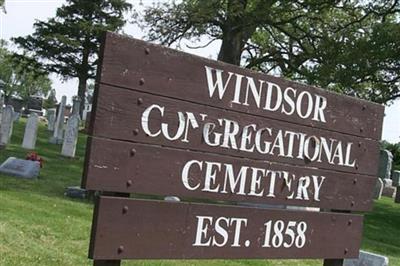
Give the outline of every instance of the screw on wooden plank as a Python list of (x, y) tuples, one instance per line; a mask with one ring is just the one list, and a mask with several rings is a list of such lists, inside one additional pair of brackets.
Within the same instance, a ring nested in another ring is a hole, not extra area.
[(350, 226), (352, 224), (352, 220), (350, 219), (349, 218), (348, 225)]
[(138, 135), (139, 131), (139, 129), (134, 129), (133, 132), (134, 135)]
[(136, 152), (136, 151), (133, 147), (130, 151), (130, 154), (131, 156), (135, 156)]
[(141, 78), (139, 81), (140, 86), (141, 85), (144, 85), (145, 81), (144, 78)]
[(119, 246), (117, 250), (118, 254), (120, 254), (124, 251), (124, 247), (122, 245), (120, 246)]
[(124, 206), (122, 209), (122, 213), (125, 214), (127, 213), (129, 209), (128, 206)]
[(140, 105), (143, 103), (143, 99), (142, 98), (138, 98), (137, 100), (137, 104)]
[(150, 49), (149, 48), (145, 48), (145, 54), (148, 55), (150, 54)]
[(354, 178), (353, 183), (354, 184), (358, 183), (357, 182), (357, 178)]
[(129, 187), (132, 185), (132, 180), (128, 180), (126, 183), (126, 186)]

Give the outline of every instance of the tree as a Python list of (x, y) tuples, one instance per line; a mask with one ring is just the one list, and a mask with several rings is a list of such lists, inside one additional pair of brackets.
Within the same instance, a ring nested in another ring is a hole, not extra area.
[[(128, 11), (132, 7), (124, 0), (67, 0), (67, 4), (57, 9), (56, 17), (48, 19), (47, 21), (37, 21), (34, 25), (34, 34), (24, 37), (19, 37), (12, 40), (21, 48), (34, 60), (40, 62), (41, 67), (47, 71), (59, 74), (65, 79), (78, 78), (79, 82), (78, 89), (78, 95), (83, 101), (88, 80), (95, 77), (97, 63), (101, 37), (104, 31), (115, 31), (120, 29), (126, 22), (123, 16), (125, 11)], [(83, 109), (83, 105), (81, 105), (81, 113)]]
[[(157, 3), (145, 8), (143, 18), (138, 23), (148, 30), (148, 39), (168, 46), (186, 39), (199, 40), (200, 37), (208, 37), (210, 41), (221, 40), (221, 46), (217, 59), (230, 63), (282, 76), (381, 103), (386, 103), (400, 97), (399, 81), (400, 77), (400, 27), (399, 22), (400, 4), (397, 0), (381, 1), (326, 1), (322, 0), (306, 1), (223, 0), (200, 1), (196, 0), (184, 0), (180, 2)], [(135, 13), (135, 17), (139, 19), (139, 13)]]
[(45, 96), (51, 88), (51, 82), (46, 72), (39, 69), (35, 68), (30, 59), (26, 61), (23, 56), (20, 56), (18, 61), (13, 57), (11, 52), (6, 49), (6, 44), (3, 40), (0, 44), (0, 79), (4, 81), (5, 85), (3, 89), (5, 97), (6, 104), (8, 103), (12, 96), (16, 96), (20, 97), (25, 105), (26, 106), (31, 96)]
[(6, 13), (5, 4), (5, 0), (0, 0), (0, 8), (4, 11), (2, 12)]
[(54, 108), (56, 107), (57, 103), (56, 95), (56, 91), (53, 89), (51, 89), (47, 97), (44, 101), (43, 104), (43, 108), (47, 109)]

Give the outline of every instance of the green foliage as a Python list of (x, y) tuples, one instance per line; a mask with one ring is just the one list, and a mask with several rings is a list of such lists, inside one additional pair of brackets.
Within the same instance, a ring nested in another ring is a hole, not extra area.
[[(205, 36), (212, 41), (217, 40), (222, 41), (218, 59), (230, 63), (243, 65), (247, 67), (315, 85), (346, 94), (382, 103), (388, 103), (400, 96), (400, 26), (399, 22), (400, 3), (394, 0), (384, 1), (325, 1), (321, 0), (305, 1), (224, 0), (199, 1), (195, 0), (185, 0), (178, 2), (169, 2), (146, 7), (143, 18), (138, 23), (147, 30), (148, 40), (157, 41), (167, 45), (178, 43), (183, 39), (197, 40)], [(137, 12), (135, 18), (141, 18)]]
[(56, 93), (57, 92), (53, 89), (51, 90), (50, 91), (48, 97), (44, 100), (43, 104), (43, 108), (47, 109), (51, 108), (55, 108), (57, 104)]
[(22, 56), (17, 60), (13, 58), (12, 53), (7, 50), (4, 41), (0, 45), (0, 79), (5, 82), (5, 86), (3, 90), (5, 94), (6, 102), (13, 96), (17, 96), (22, 99), (25, 104), (27, 104), (31, 96), (44, 96), (51, 90), (51, 82), (46, 72), (34, 67), (35, 63)]
[(392, 170), (399, 170), (400, 172), (400, 142), (398, 143), (390, 143), (386, 141), (383, 141), (379, 144), (381, 144), (381, 148), (384, 149), (388, 150), (392, 153), (393, 157)]
[(125, 23), (123, 16), (124, 12), (130, 9), (131, 5), (124, 0), (67, 0), (66, 4), (57, 9), (56, 17), (48, 19), (47, 21), (36, 21), (34, 24), (34, 33), (28, 36), (15, 38), (13, 40), (16, 44), (26, 52), (29, 57), (34, 59), (40, 63), (42, 67), (48, 71), (61, 75), (64, 79), (75, 78), (79, 78), (79, 90), (78, 95), (83, 98), (85, 91), (87, 80), (95, 77), (100, 41), (103, 32), (108, 31), (114, 31), (120, 29)]

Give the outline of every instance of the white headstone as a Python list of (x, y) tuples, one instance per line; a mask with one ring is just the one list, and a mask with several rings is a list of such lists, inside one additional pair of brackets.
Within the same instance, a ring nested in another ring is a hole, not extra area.
[(23, 141), (22, 146), (23, 148), (32, 150), (35, 149), (35, 146), (37, 138), (37, 133), (39, 121), (39, 116), (35, 113), (31, 113), (28, 118), (27, 121), (25, 129)]
[(374, 191), (373, 198), (376, 199), (380, 199), (382, 195), (384, 185), (382, 179), (378, 178), (377, 177), (376, 185)]
[(21, 118), (21, 113), (19, 112), (14, 112), (13, 117), (13, 121), (15, 122), (19, 122), (20, 116)]
[(13, 126), (13, 120), (14, 110), (12, 106), (11, 105), (7, 105), (4, 109), (2, 116), (2, 118), (0, 128), (0, 145), (6, 145), (8, 144), (12, 134)]
[(56, 119), (56, 109), (54, 108), (50, 108), (52, 109), (47, 109), (47, 114), (48, 126), (48, 130), (50, 131), (54, 131)]
[(63, 139), (64, 129), (64, 117), (66, 101), (66, 96), (62, 96), (61, 103), (60, 101), (59, 109), (55, 125), (53, 135), (50, 141), (51, 143), (56, 144), (61, 144)]
[(75, 156), (76, 146), (78, 138), (78, 134), (80, 121), (79, 114), (73, 114), (68, 120), (63, 143), (61, 154), (64, 156), (70, 157), (74, 157)]
[(388, 257), (381, 255), (373, 253), (360, 250), (359, 257), (358, 259), (344, 259), (343, 264), (343, 266), (388, 266), (389, 262)]

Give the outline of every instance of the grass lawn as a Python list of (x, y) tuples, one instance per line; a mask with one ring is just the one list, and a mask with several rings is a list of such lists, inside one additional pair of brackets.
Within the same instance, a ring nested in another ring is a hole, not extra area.
[[(90, 202), (83, 200), (74, 200), (66, 198), (63, 194), (66, 187), (80, 184), (86, 140), (86, 136), (80, 133), (76, 159), (68, 159), (60, 156), (61, 146), (47, 143), (50, 135), (42, 124), (39, 129), (36, 151), (45, 161), (39, 180), (23, 180), (8, 176), (0, 175), (0, 265), (91, 265), (91, 261), (87, 259), (87, 254), (93, 206)], [(400, 265), (400, 204), (394, 204), (392, 199), (384, 198), (375, 202), (373, 212), (367, 214), (364, 227), (363, 249), (389, 256), (390, 265)], [(322, 260), (241, 260), (181, 261), (162, 260), (158, 261), (125, 261), (122, 265), (235, 265), (240, 266), (249, 265), (253, 266), (264, 265), (322, 265)], [(6, 150), (0, 150), (0, 163), (10, 156), (24, 158), (28, 151), (21, 148), (25, 119), (15, 124), (11, 143)]]

